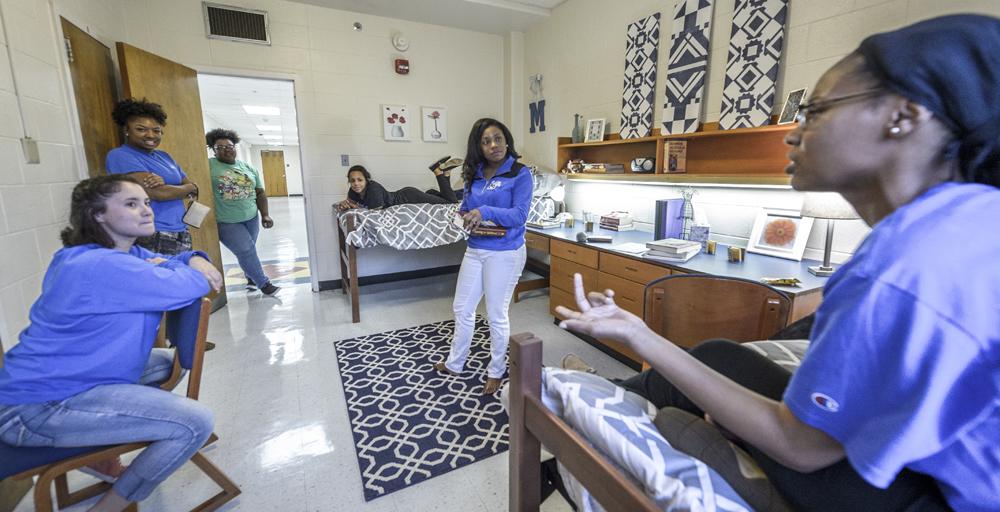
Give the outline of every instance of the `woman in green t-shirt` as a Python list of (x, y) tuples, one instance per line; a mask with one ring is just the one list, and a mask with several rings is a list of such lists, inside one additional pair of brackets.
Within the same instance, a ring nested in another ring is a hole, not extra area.
[(236, 145), (241, 140), (233, 130), (215, 129), (206, 134), (207, 146), (213, 150), (216, 157), (209, 160), (220, 242), (235, 254), (248, 282), (248, 290), (259, 288), (265, 295), (273, 295), (280, 289), (270, 282), (263, 270), (255, 246), (261, 224), (266, 229), (273, 227), (273, 220), (269, 217), (267, 199), (259, 172), (248, 164), (236, 159)]

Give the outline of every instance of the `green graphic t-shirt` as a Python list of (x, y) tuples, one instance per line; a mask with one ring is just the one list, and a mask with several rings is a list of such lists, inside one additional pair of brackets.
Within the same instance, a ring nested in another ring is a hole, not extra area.
[(215, 200), (216, 216), (218, 222), (227, 223), (235, 223), (244, 222), (257, 216), (256, 195), (255, 188), (264, 188), (260, 175), (254, 168), (242, 161), (238, 160), (233, 164), (226, 164), (212, 157), (209, 162)]

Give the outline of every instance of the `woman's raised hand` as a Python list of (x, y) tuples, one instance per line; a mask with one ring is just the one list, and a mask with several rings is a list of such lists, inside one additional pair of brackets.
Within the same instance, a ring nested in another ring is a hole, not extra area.
[(614, 291), (605, 289), (604, 293), (595, 292), (585, 293), (582, 277), (578, 272), (574, 277), (574, 286), (576, 305), (579, 311), (575, 311), (571, 309), (560, 305), (555, 310), (556, 314), (565, 319), (559, 325), (563, 328), (592, 336), (596, 338), (603, 338), (615, 340), (631, 345), (642, 331), (648, 329), (642, 319), (633, 314), (618, 307), (614, 301)]
[(207, 280), (214, 291), (219, 292), (223, 284), (223, 279), (221, 273), (207, 260), (199, 256), (192, 256), (189, 261), (188, 264), (191, 268), (201, 273)]

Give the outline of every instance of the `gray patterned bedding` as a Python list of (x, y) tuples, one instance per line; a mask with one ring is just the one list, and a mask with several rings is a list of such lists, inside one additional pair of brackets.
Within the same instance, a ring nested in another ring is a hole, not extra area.
[[(377, 210), (356, 209), (343, 212), (337, 216), (343, 232), (347, 233), (345, 242), (359, 248), (367, 248), (382, 245), (401, 250), (429, 248), (453, 243), (467, 239), (468, 234), (452, 222), (460, 204), (404, 204)], [(529, 222), (552, 216), (551, 202), (544, 201), (534, 197), (528, 219)], [(350, 220), (354, 222), (355, 230), (349, 232), (347, 227)]]

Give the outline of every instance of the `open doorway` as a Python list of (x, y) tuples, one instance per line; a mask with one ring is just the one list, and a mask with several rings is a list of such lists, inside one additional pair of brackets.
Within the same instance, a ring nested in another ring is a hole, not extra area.
[[(236, 160), (244, 162), (256, 171), (265, 192), (269, 216), (273, 221), (273, 227), (259, 230), (256, 246), (257, 256), (266, 275), (274, 285), (285, 287), (310, 283), (311, 274), (308, 249), (308, 237), (303, 194), (303, 186), (293, 82), (288, 80), (252, 78), (200, 73), (198, 79), (206, 132), (219, 128), (236, 132), (240, 140), (236, 147)], [(222, 243), (222, 258), (227, 291), (254, 293), (236, 255)], [(227, 193), (225, 179), (213, 177), (213, 189), (218, 203), (218, 195)], [(209, 159), (217, 156), (213, 149), (208, 149)], [(240, 219), (218, 219), (222, 222)]]

